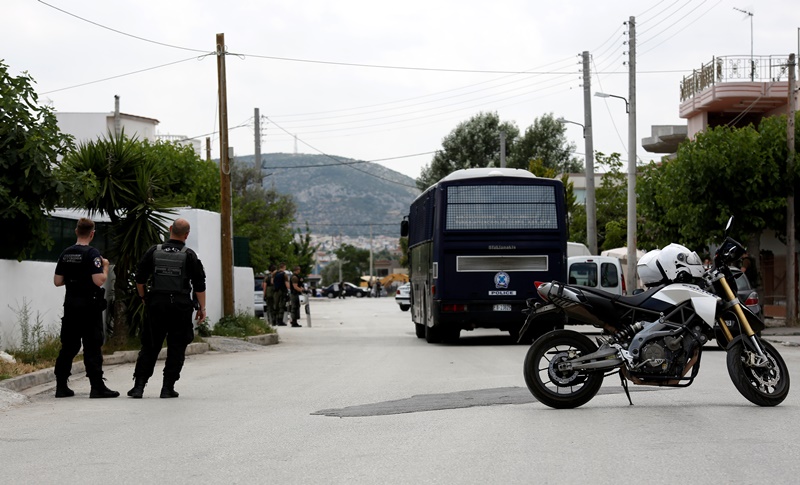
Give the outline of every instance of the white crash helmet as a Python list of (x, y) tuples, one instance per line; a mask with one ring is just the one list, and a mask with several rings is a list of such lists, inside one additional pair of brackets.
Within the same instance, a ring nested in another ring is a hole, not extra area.
[(637, 265), (637, 271), (642, 282), (648, 286), (673, 282), (690, 282), (695, 278), (701, 278), (704, 271), (701, 259), (696, 253), (681, 245), (673, 243), (660, 250), (654, 250), (647, 253), (640, 259)]

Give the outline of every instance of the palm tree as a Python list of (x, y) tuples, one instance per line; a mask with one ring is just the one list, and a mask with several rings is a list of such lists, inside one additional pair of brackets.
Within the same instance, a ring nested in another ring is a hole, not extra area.
[(80, 144), (77, 150), (67, 155), (61, 165), (65, 174), (93, 174), (97, 185), (83, 192), (77, 199), (73, 197), (71, 205), (88, 209), (90, 214), (98, 213), (109, 217), (111, 221), (112, 243), (108, 257), (114, 264), (115, 285), (114, 289), (113, 324), (114, 334), (124, 338), (126, 334), (134, 334), (139, 327), (143, 315), (133, 282), (133, 276), (138, 260), (152, 244), (157, 244), (167, 229), (173, 201), (171, 194), (166, 194), (159, 181), (163, 179), (164, 173), (158, 161), (145, 156), (141, 143), (135, 138), (128, 138), (123, 132), (118, 136), (109, 132), (106, 137)]

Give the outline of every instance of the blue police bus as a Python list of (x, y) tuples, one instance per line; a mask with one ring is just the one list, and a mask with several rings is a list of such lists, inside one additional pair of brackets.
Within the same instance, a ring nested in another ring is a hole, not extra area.
[(458, 340), (461, 330), (492, 328), (508, 331), (515, 340), (526, 317), (522, 312), (527, 298), (538, 298), (534, 281), (566, 281), (567, 245), (567, 216), (564, 187), (561, 181), (537, 177), (525, 170), (498, 168), (477, 168), (455, 171), (429, 188), (412, 203), (407, 218), (401, 224), (401, 235), (408, 235), (409, 268), (411, 287), (411, 312), (417, 336), (432, 343)]

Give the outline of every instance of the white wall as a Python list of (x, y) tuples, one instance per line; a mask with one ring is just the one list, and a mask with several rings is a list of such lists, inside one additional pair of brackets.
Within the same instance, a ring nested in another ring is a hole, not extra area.
[[(53, 278), (56, 263), (46, 262), (0, 260), (0, 349), (18, 345), (20, 337), (18, 319), (13, 309), (18, 308), (26, 301), (33, 312), (32, 323), (38, 313), (46, 329), (56, 332), (60, 329), (60, 320), (63, 314), (64, 287), (54, 287)], [(180, 209), (170, 219), (181, 217), (189, 221), (191, 230), (186, 244), (198, 254), (206, 273), (207, 314), (212, 326), (222, 317), (221, 253), (220, 214), (213, 212), (195, 209)], [(251, 267), (236, 267), (234, 271), (234, 306), (237, 312), (253, 314), (254, 301), (253, 295), (254, 275)]]

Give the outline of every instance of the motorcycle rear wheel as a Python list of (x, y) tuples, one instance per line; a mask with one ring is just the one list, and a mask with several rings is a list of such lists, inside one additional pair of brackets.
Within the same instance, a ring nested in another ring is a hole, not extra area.
[(585, 355), (596, 351), (597, 347), (589, 338), (580, 333), (569, 330), (554, 330), (535, 340), (527, 353), (524, 364), (524, 375), (527, 386), (536, 399), (543, 404), (556, 409), (566, 409), (579, 407), (592, 399), (600, 389), (604, 376), (602, 372), (593, 372), (579, 371), (563, 372), (556, 369), (557, 364), (579, 355)]
[(771, 363), (771, 367), (756, 367), (748, 365), (747, 360), (748, 355), (751, 351), (746, 349), (742, 341), (737, 342), (727, 351), (727, 367), (732, 381), (739, 392), (749, 401), (760, 406), (775, 406), (781, 403), (788, 394), (790, 383), (789, 373), (783, 358), (771, 344), (759, 339), (760, 344)]

